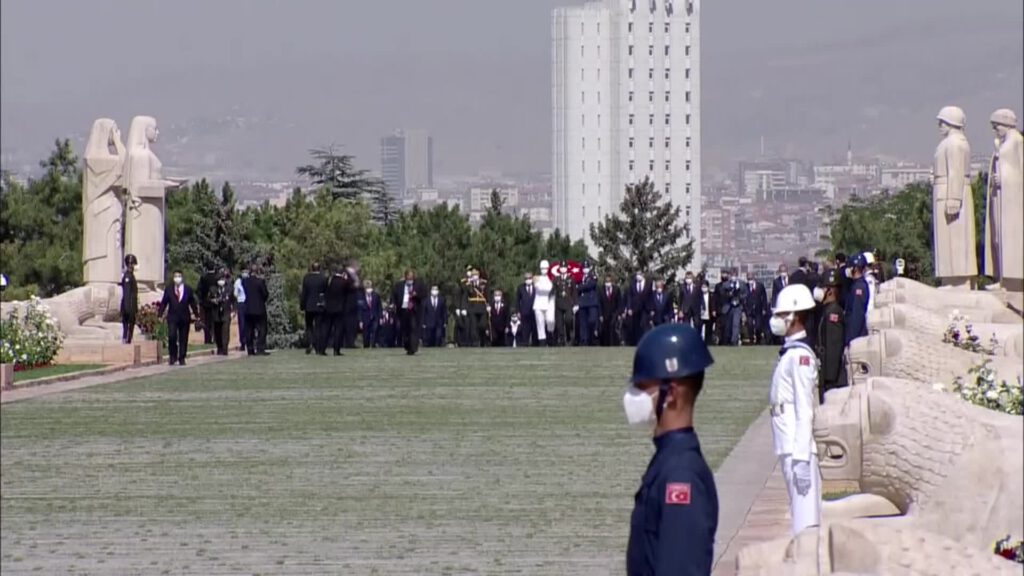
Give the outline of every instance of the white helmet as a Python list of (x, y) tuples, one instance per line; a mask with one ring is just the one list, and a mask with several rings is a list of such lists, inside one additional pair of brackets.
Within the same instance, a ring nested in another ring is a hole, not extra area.
[(547, 273), (550, 267), (548, 260), (544, 259), (546, 260), (541, 260), (539, 266), (541, 272), (543, 273)]
[(1017, 121), (1016, 115), (1012, 110), (1003, 108), (1005, 109), (1000, 109), (993, 112), (990, 118), (990, 122), (994, 124), (1012, 127), (1016, 127)]
[(864, 258), (866, 263), (870, 265), (870, 264), (874, 264), (876, 260), (874, 255), (872, 252), (868, 251), (863, 253)]
[(773, 314), (794, 312), (815, 309), (816, 303), (810, 290), (804, 284), (790, 284), (780, 291), (776, 302), (776, 306), (772, 309)]
[(937, 119), (953, 127), (962, 128), (965, 126), (965, 114), (961, 108), (954, 106), (946, 106), (941, 109), (937, 115)]

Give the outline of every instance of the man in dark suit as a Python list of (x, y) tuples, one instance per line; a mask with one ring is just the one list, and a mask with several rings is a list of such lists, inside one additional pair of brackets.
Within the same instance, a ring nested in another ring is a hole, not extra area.
[(435, 285), (430, 287), (430, 295), (424, 304), (423, 326), (424, 344), (428, 347), (441, 347), (445, 345), (448, 311), (444, 297), (440, 294), (439, 287)]
[(631, 283), (626, 300), (626, 310), (627, 320), (629, 324), (627, 345), (635, 346), (639, 341), (646, 331), (650, 320), (652, 287), (651, 282), (647, 280), (642, 272), (637, 272), (635, 280)]
[(598, 297), (599, 303), (600, 345), (605, 346), (618, 346), (617, 322), (623, 310), (621, 291), (615, 283), (612, 275), (608, 273), (605, 277), (604, 285), (600, 290)]
[(359, 330), (360, 314), (361, 284), (353, 271), (353, 267), (351, 264), (346, 267), (346, 274), (348, 277), (348, 291), (345, 299), (342, 330), (342, 340), (344, 348), (353, 349), (356, 347), (355, 342)]
[(504, 301), (503, 291), (499, 290), (495, 290), (493, 294), (489, 313), (491, 345), (497, 347), (502, 347), (508, 345), (507, 339), (510, 317), (510, 308), (508, 303)]
[(404, 280), (396, 283), (392, 295), (392, 301), (398, 313), (400, 337), (403, 345), (408, 355), (413, 355), (417, 352), (419, 345), (419, 335), (422, 324), (422, 317), (423, 309), (422, 302), (424, 294), (423, 283), (416, 280), (415, 271), (410, 268), (405, 271)]
[(578, 302), (578, 328), (577, 333), (580, 346), (594, 346), (599, 322), (598, 282), (596, 274), (591, 267), (590, 262), (583, 262), (583, 278), (577, 288)]
[(695, 329), (700, 330), (701, 292), (699, 287), (695, 282), (693, 272), (686, 271), (684, 280), (679, 289), (680, 307), (684, 321), (688, 323)]
[(524, 334), (526, 345), (538, 344), (535, 317), (533, 310), (535, 295), (533, 283), (533, 276), (531, 272), (525, 272), (523, 278), (523, 283), (517, 288), (516, 299), (516, 309), (519, 311), (521, 324), (520, 329)]
[(243, 289), (246, 295), (246, 324), (247, 332), (246, 339), (248, 356), (263, 355), (269, 355), (266, 351), (267, 321), (267, 310), (266, 305), (269, 298), (268, 288), (263, 277), (264, 273), (262, 266), (253, 266), (249, 277), (243, 281)]
[(768, 307), (767, 293), (763, 285), (754, 278), (753, 274), (748, 272), (746, 276), (746, 283), (744, 287), (744, 312), (747, 318), (747, 324), (751, 343), (758, 344), (767, 344), (766, 331), (767, 319), (770, 315)]
[(196, 290), (196, 294), (199, 304), (201, 315), (199, 319), (201, 321), (204, 338), (204, 344), (210, 344), (214, 343), (213, 338), (212, 327), (213, 323), (210, 319), (212, 312), (212, 306), (209, 305), (209, 293), (216, 285), (218, 278), (216, 271), (216, 265), (212, 262), (207, 262), (204, 267), (204, 271), (199, 280)]
[[(798, 261), (798, 269), (791, 273), (788, 280), (788, 284), (801, 284), (808, 285), (809, 279), (809, 261), (807, 257), (801, 256)], [(813, 290), (813, 286), (809, 286), (809, 289)]]
[(364, 295), (358, 299), (359, 315), (359, 327), (363, 336), (363, 348), (369, 348), (376, 346), (378, 329), (383, 312), (383, 305), (379, 294), (377, 294), (371, 281), (367, 280), (363, 282), (364, 290)]
[(323, 340), (321, 325), (324, 321), (326, 305), (327, 278), (322, 274), (320, 262), (313, 262), (303, 280), (300, 297), (300, 305), (305, 318), (306, 355), (315, 350), (318, 355), (326, 355), (326, 345)]
[(341, 356), (341, 349), (343, 345), (346, 303), (350, 298), (350, 294), (354, 289), (350, 274), (345, 266), (338, 265), (328, 283), (326, 295), (326, 305), (325, 309), (326, 319), (324, 323), (323, 336), (325, 342), (329, 341), (335, 356)]
[(161, 301), (158, 307), (158, 316), (162, 317), (166, 314), (166, 319), (168, 330), (168, 341), (169, 365), (179, 364), (184, 366), (187, 353), (189, 330), (193, 316), (198, 319), (199, 313), (196, 297), (191, 288), (184, 283), (183, 275), (180, 270), (174, 270), (173, 275), (173, 284), (166, 287)]
[(834, 260), (837, 276), (841, 284), (838, 291), (838, 304), (843, 307), (846, 301), (846, 297), (852, 284), (847, 268), (847, 257), (845, 253), (837, 252)]
[(665, 281), (660, 279), (656, 282), (654, 292), (651, 298), (652, 305), (651, 310), (651, 317), (653, 325), (657, 326), (662, 324), (671, 322), (673, 315), (673, 300), (672, 296), (665, 288)]

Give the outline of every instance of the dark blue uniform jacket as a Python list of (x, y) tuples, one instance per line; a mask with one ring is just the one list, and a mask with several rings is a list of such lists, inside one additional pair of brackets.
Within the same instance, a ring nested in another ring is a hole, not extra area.
[(868, 284), (864, 278), (860, 278), (853, 281), (846, 301), (845, 312), (845, 343), (847, 347), (853, 339), (869, 335), (866, 318), (869, 294)]
[(654, 439), (656, 452), (643, 478), (641, 487), (636, 496), (627, 551), (627, 576), (710, 576), (713, 561), (714, 539), (718, 521), (718, 500), (713, 475), (702, 455), (697, 436), (692, 427), (668, 432)]

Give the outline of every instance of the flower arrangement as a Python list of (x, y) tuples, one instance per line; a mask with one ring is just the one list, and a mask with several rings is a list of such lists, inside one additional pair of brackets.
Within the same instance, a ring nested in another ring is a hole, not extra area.
[(159, 341), (161, 345), (165, 345), (168, 339), (168, 334), (166, 324), (159, 318), (159, 304), (154, 302), (142, 306), (138, 311), (136, 318), (136, 324), (144, 336), (152, 340)]
[(973, 326), (966, 315), (960, 314), (958, 310), (954, 310), (949, 317), (950, 322), (943, 336), (943, 342), (968, 351), (993, 356), (998, 346), (998, 342), (994, 335), (989, 340), (986, 347), (982, 340), (974, 331)]
[(13, 364), (16, 372), (51, 364), (61, 348), (65, 337), (59, 329), (56, 318), (50, 314), (49, 308), (36, 296), (32, 295), (20, 317), (16, 309), (12, 309), (4, 319), (0, 320), (0, 362)]
[(963, 399), (980, 406), (1013, 415), (1024, 415), (1024, 391), (1020, 377), (1013, 384), (1003, 380), (997, 381), (995, 371), (989, 367), (990, 359), (985, 359), (980, 363), (974, 366), (969, 371), (970, 378), (957, 377), (952, 386), (952, 390)]
[(1008, 535), (994, 544), (994, 553), (1008, 560), (1019, 563), (1024, 564), (1024, 543), (1020, 539), (1014, 540)]

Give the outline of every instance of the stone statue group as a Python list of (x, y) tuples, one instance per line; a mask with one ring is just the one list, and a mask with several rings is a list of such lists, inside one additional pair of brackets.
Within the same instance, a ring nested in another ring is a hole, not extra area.
[[(975, 211), (970, 180), (971, 150), (965, 134), (966, 118), (963, 110), (955, 106), (948, 106), (941, 109), (937, 117), (942, 140), (936, 150), (933, 177), (933, 213), (935, 276), (941, 279), (943, 286), (967, 287), (979, 271), (976, 249)], [(1011, 109), (999, 109), (989, 118), (995, 135), (995, 150), (990, 163), (984, 222), (984, 273), (999, 280), (995, 287), (1017, 292), (1024, 290), (1024, 170), (1024, 139), (1017, 129), (1017, 117)]]
[(162, 164), (151, 148), (159, 134), (155, 118), (137, 115), (131, 122), (126, 143), (122, 143), (120, 131), (115, 121), (105, 118), (98, 119), (93, 124), (84, 154), (83, 211), (83, 277), (86, 285), (98, 287), (116, 285), (120, 280), (125, 254), (134, 254), (139, 262), (135, 275), (141, 288), (153, 290), (164, 281), (165, 244), (164, 225), (166, 190), (180, 187), (185, 181), (162, 177)]

